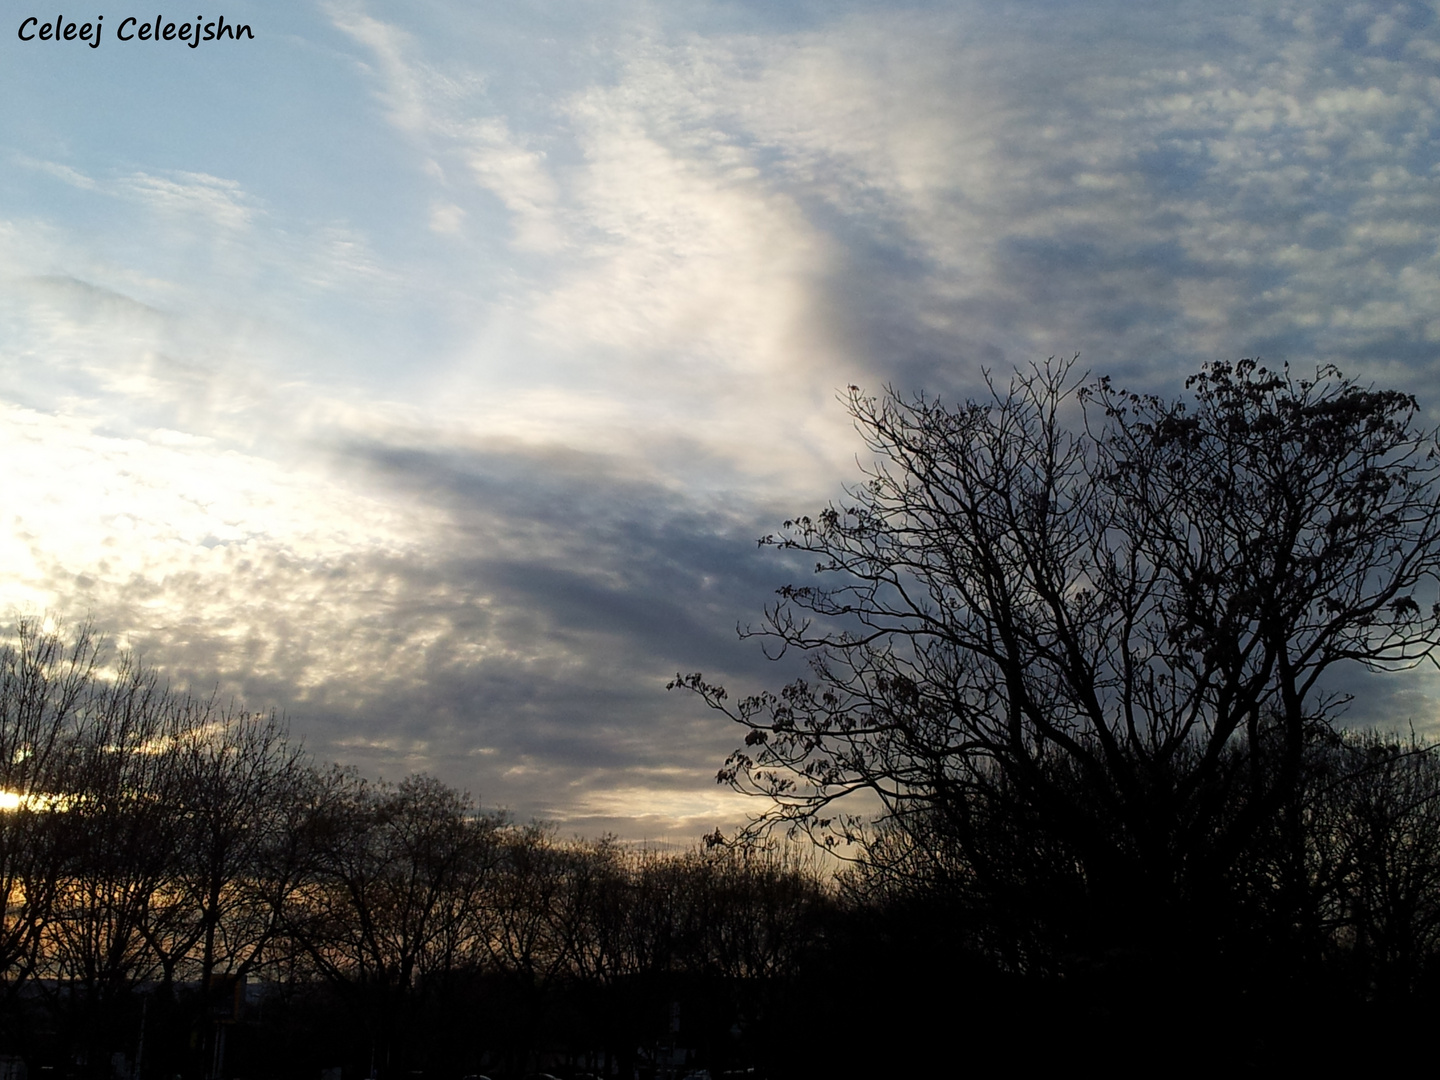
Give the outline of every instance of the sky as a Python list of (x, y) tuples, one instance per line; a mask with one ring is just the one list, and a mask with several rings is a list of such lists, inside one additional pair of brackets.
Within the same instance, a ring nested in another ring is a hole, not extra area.
[[(1203, 362), (1252, 356), (1304, 370), (1331, 362), (1355, 378), (1417, 394), (1429, 424), (1440, 418), (1440, 148), (1440, 5), (1420, 3), (928, 3), (564, 0), (257, 3), (152, 11), (106, 1), (89, 10), (42, 2), (7, 5), (0, 72), (0, 610), (93, 622), (183, 688), (286, 714), (313, 754), (392, 779), (425, 770), (495, 806), (581, 834), (686, 842), (753, 810), (714, 778), (740, 732), (665, 682), (697, 669), (739, 691), (782, 684), (793, 672), (735, 633), (806, 568), (754, 542), (789, 517), (819, 509), (857, 477), (861, 444), (836, 396), (849, 384), (966, 397), (984, 377), (1065, 355), (1125, 386), (1174, 396)], [(1354, 714), (1431, 730), (1440, 720), (1440, 683), (1422, 673), (1366, 684)], [(126, 16), (249, 24), (254, 39), (185, 43), (116, 39)], [(104, 23), (99, 44), (19, 39), (27, 16)]]

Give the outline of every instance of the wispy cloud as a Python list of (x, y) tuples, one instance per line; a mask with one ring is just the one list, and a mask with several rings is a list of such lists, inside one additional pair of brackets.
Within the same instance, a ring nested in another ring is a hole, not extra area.
[(179, 173), (167, 177), (151, 175), (142, 172), (126, 178), (117, 185), (119, 191), (142, 202), (157, 215), (172, 219), (189, 219), (206, 228), (238, 232), (246, 229), (254, 222), (256, 210), (237, 182), (203, 174)]
[(477, 183), (498, 197), (515, 221), (515, 246), (523, 250), (554, 251), (563, 246), (564, 236), (554, 216), (559, 192), (545, 165), (545, 153), (527, 149), (520, 145), (502, 119), (488, 119), (469, 126), (462, 141), (467, 144), (468, 164)]
[(21, 166), (42, 172), (70, 186), (84, 190), (94, 190), (97, 186), (95, 181), (78, 170), (69, 166), (50, 161), (37, 160), (21, 155), (16, 159)]

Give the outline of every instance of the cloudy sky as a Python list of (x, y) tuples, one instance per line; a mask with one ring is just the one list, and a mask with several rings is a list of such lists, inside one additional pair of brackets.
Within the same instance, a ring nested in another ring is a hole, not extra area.
[[(567, 831), (685, 841), (746, 811), (712, 779), (737, 734), (696, 702), (663, 691), (668, 676), (697, 669), (742, 688), (784, 681), (736, 631), (796, 569), (753, 542), (787, 515), (819, 508), (855, 473), (858, 442), (835, 396), (847, 383), (968, 394), (982, 373), (1069, 353), (1129, 386), (1171, 393), (1202, 361), (1255, 355), (1304, 367), (1334, 361), (1348, 374), (1414, 392), (1440, 417), (1440, 150), (1440, 17), (1425, 3), (919, 3), (589, 0), (230, 3), (203, 16), (252, 26), (253, 42), (118, 42), (123, 19), (157, 14), (105, 1), (90, 12), (40, 1), (9, 7), (0, 60), (0, 607), (94, 620), (176, 681), (286, 711), (315, 754), (394, 779), (419, 769)], [(18, 40), (24, 16), (104, 21), (101, 45)], [(1440, 716), (1429, 682), (1391, 682), (1385, 701), (1425, 728)]]

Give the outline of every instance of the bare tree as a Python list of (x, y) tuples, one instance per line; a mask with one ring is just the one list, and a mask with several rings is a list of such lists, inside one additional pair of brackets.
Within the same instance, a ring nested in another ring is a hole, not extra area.
[[(559, 850), (553, 864), (560, 886), (550, 905), (552, 929), (551, 936), (571, 973), (581, 982), (601, 986), (634, 971), (626, 941), (626, 913), (632, 898), (631, 859), (611, 836), (595, 842), (574, 844)], [(523, 906), (528, 906), (518, 893), (514, 898)]]
[(1440, 759), (1434, 744), (1368, 732), (1344, 734), (1310, 756), (1304, 802), (1310, 879), (1331, 960), (1339, 966), (1356, 993), (1392, 1005), (1415, 992), (1430, 966), (1440, 959)]
[(253, 714), (207, 710), (202, 719), (177, 735), (170, 760), (175, 771), (172, 811), (178, 818), (171, 872), (143, 930), (171, 979), (179, 967), (191, 961), (202, 985), (209, 986), (215, 973), (246, 973), (257, 965), (278, 928), (269, 888), (276, 848), (286, 846), (285, 830), (293, 826), (293, 802), (302, 797), (310, 762), (276, 714)]
[(62, 774), (77, 731), (77, 715), (87, 701), (100, 654), (100, 642), (87, 624), (68, 636), (59, 629), (46, 630), (38, 620), (24, 617), (16, 623), (12, 639), (0, 648), (0, 798), (6, 801), (0, 812), (0, 968), (6, 987), (14, 993), (41, 962), (42, 929), (50, 916), (67, 857), (62, 819), (56, 814)]
[(879, 463), (842, 503), (791, 522), (764, 543), (814, 556), (822, 584), (786, 586), (759, 635), (811, 655), (812, 677), (729, 706), (723, 689), (696, 675), (678, 680), (747, 728), (746, 745), (728, 760), (720, 778), (771, 801), (766, 820), (787, 822), (832, 841), (863, 838), (867, 815), (846, 811), (842, 798), (868, 791), (890, 827), (949, 845), (979, 891), (1031, 896), (1058, 871), (1082, 891), (1066, 932), (1155, 943), (1211, 936), (1232, 865), (1260, 833), (1282, 824), (1293, 857), (1274, 882), (1300, 905), (1307, 894), (1299, 784), (1307, 744), (1331, 725), (1341, 701), (1323, 694), (1318, 680), (1339, 663), (1386, 669), (1414, 666), (1440, 643), (1440, 605), (1433, 605), (1440, 553), (1434, 434), (1416, 428), (1417, 404), (1407, 395), (1363, 387), (1327, 368), (1310, 381), (1245, 362), (1210, 365), (1189, 381), (1189, 402), (1123, 393), (1104, 380), (1084, 386), (1071, 363), (1047, 366), (962, 406), (849, 391), (849, 411)]
[(368, 1028), (374, 1049), (374, 1066), (384, 1074), (403, 1070), (420, 982), (454, 962), (462, 935), (474, 918), (473, 907), (483, 891), (483, 880), (494, 864), (494, 820), (477, 813), (469, 797), (425, 776), (414, 776), (396, 785), (372, 784), (338, 768), (325, 782), (306, 826), (312, 858), (306, 880), (289, 894), (287, 917), (289, 931), (322, 977), (339, 990)]
[(502, 838), (501, 860), (484, 912), (486, 941), (495, 967), (521, 976), (528, 984), (543, 985), (566, 969), (567, 956), (562, 913), (565, 889), (566, 855), (555, 841), (552, 830), (538, 823), (508, 831)]
[(66, 861), (42, 935), (43, 970), (50, 978), (52, 1007), (71, 1024), (69, 1040), (94, 1071), (100, 1071), (112, 1050), (130, 1048), (131, 1032), (125, 1015), (137, 984), (153, 976), (160, 959), (150, 947), (146, 928), (155, 923), (155, 906), (165, 907), (165, 886), (174, 866), (179, 837), (178, 790), (175, 762), (177, 739), (209, 716), (209, 703), (167, 690), (155, 670), (142, 665), (133, 655), (122, 654), (111, 664), (96, 668), (76, 713), (76, 729), (57, 774), (52, 796), (53, 817), (64, 837)]

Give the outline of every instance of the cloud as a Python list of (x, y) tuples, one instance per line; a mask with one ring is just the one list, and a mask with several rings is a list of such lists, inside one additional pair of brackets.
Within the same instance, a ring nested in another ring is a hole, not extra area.
[(43, 172), (69, 185), (84, 190), (94, 190), (97, 186), (95, 181), (78, 170), (56, 162), (35, 160), (21, 155), (17, 160), (22, 166)]
[[(732, 628), (756, 619), (775, 586), (809, 572), (754, 546), (754, 537), (840, 493), (861, 449), (834, 395), (844, 385), (974, 393), (982, 372), (1078, 351), (1095, 371), (1168, 394), (1203, 361), (1258, 352), (1273, 362), (1324, 363), (1425, 395), (1440, 334), (1440, 215), (1435, 16), (1421, 5), (1129, 5), (715, 6), (544, 9), (326, 7), (335, 43), (371, 92), (336, 94), (323, 118), (357, 157), (306, 157), (326, 198), (323, 214), (292, 199), (292, 176), (140, 147), (93, 161), (17, 134), (16, 208), (0, 224), (0, 449), (8, 461), (3, 599), (97, 616), (179, 680), (289, 709), (315, 749), (388, 775), (428, 768), (495, 801), (591, 827), (680, 829), (742, 816), (710, 782), (734, 737), (723, 721), (659, 688), (673, 671), (702, 668), (746, 688), (784, 681)], [(1366, 687), (1365, 717), (1409, 709), (1422, 724), (1435, 719), (1428, 682)], [(238, 117), (235, 138), (266, 143)]]
[[(6, 417), (21, 442), (46, 447), (49, 468), (89, 480), (60, 491), (18, 487), (11, 536), (27, 538), (8, 562), (29, 603), (73, 613), (88, 611), (184, 685), (259, 706), (276, 705), (300, 718), (311, 749), (386, 775), (428, 770), (526, 813), (566, 820), (589, 804), (614, 807), (613, 787), (654, 787), (645, 814), (669, 822), (701, 796), (733, 738), (724, 726), (660, 689), (678, 669), (724, 670), (753, 684), (758, 657), (738, 650), (732, 627), (744, 613), (756, 610), (785, 566), (758, 557), (744, 525), (642, 484), (601, 477), (580, 461), (569, 470), (516, 453), (420, 455), (375, 445), (345, 449), (353, 473), (383, 478), (380, 486), (331, 481), (322, 499), (313, 479), (278, 473), (265, 462), (230, 453), (218, 461), (211, 445), (170, 432), (121, 441), (33, 415)], [(36, 477), (22, 446), (3, 447), (21, 477)], [(44, 542), (63, 524), (73, 539), (60, 549)]]
[[(678, 668), (745, 672), (757, 659), (737, 652), (732, 627), (768, 595), (777, 567), (755, 556), (750, 514), (636, 475), (627, 460), (514, 438), (482, 440), (429, 427), (415, 410), (352, 404), (304, 381), (238, 380), (235, 371), (184, 355), (186, 328), (174, 317), (87, 283), (59, 279), (24, 282), (23, 355), (45, 357), (45, 381), (32, 404), (0, 404), (0, 452), (8, 463), (5, 601), (32, 609), (93, 618), (181, 686), (291, 713), (314, 751), (389, 776), (427, 770), (519, 811), (598, 828), (620, 827), (608, 787), (650, 791), (643, 815), (657, 833), (694, 811), (731, 739), (723, 724), (694, 715), (660, 688)], [(69, 389), (46, 395), (61, 372)]]
[(391, 122), (411, 135), (422, 135), (430, 128), (427, 88), (406, 55), (414, 50), (414, 44), (409, 35), (397, 26), (380, 21), (367, 14), (356, 4), (332, 3), (323, 6), (336, 26), (364, 47), (375, 59), (381, 80), (379, 94)]
[(469, 167), (477, 183), (498, 197), (515, 221), (514, 244), (518, 249), (551, 252), (564, 246), (564, 235), (554, 217), (558, 191), (545, 166), (545, 156), (542, 152), (526, 149), (518, 143), (502, 119), (490, 119), (475, 123), (466, 134)]
[(462, 208), (452, 203), (441, 202), (432, 205), (429, 226), (431, 230), (439, 234), (454, 234), (460, 232), (466, 215)]
[(255, 212), (238, 183), (205, 174), (178, 173), (168, 177), (150, 175), (142, 172), (120, 181), (119, 190), (145, 204), (158, 215), (171, 219), (186, 219), (213, 230), (239, 232), (248, 228), (255, 220)]
[[(654, 51), (607, 95), (642, 117), (630, 127), (655, 133), (688, 163), (729, 150), (759, 170), (740, 190), (788, 199), (808, 228), (824, 237), (828, 275), (811, 283), (811, 306), (844, 329), (830, 337), (853, 363), (919, 384), (973, 380), (976, 361), (1011, 362), (1061, 351), (1103, 348), (1119, 367), (1145, 370), (1152, 355), (1171, 365), (1260, 347), (1368, 363), (1384, 348), (1420, 348), (1432, 312), (1395, 297), (1431, 279), (1436, 210), (1426, 181), (1435, 166), (1432, 81), (1405, 56), (1354, 55), (1336, 31), (1295, 22), (1260, 26), (1225, 13), (1177, 22), (1162, 39), (1143, 24), (1128, 36), (1092, 9), (1022, 40), (997, 17), (972, 10), (889, 19), (863, 11), (822, 30), (782, 39), (706, 40)], [(1076, 24), (1113, 26), (1104, 50), (1075, 35)]]

